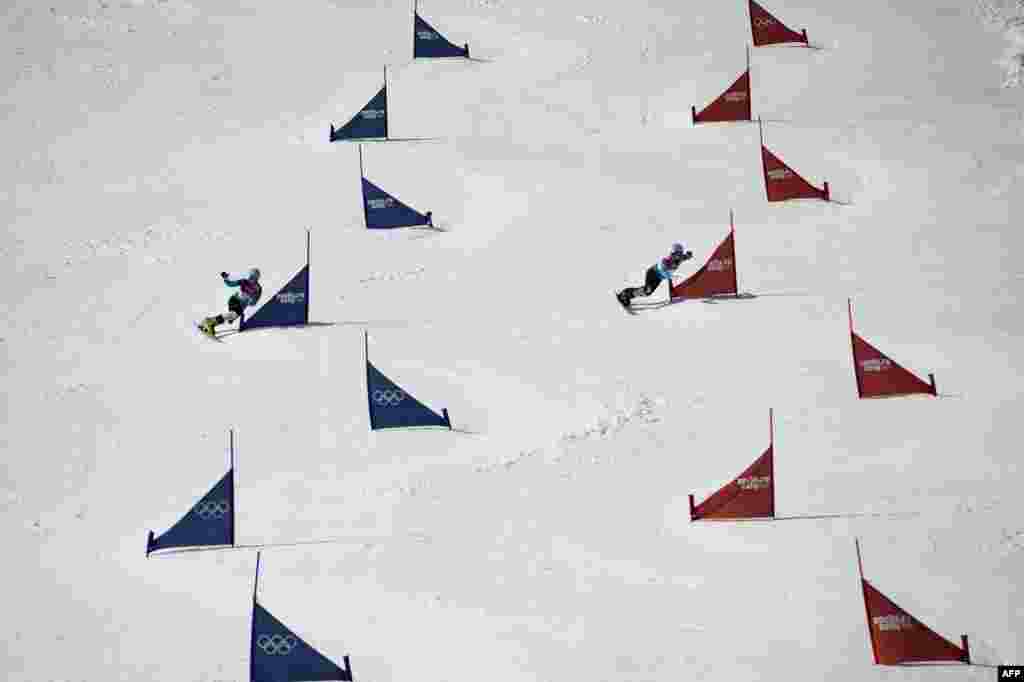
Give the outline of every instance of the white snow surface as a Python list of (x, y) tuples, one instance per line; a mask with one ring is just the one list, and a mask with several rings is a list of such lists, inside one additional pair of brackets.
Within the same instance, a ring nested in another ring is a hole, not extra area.
[[(690, 126), (690, 105), (705, 106), (742, 72), (749, 26), (744, 2), (428, 0), (419, 9), (441, 32), (489, 62), (410, 63), (411, 10), (405, 3), (142, 0), (8, 0), (4, 5), (2, 219), (4, 427), (0, 435), (0, 521), (4, 543), (0, 672), (10, 681), (247, 680), (254, 550), (144, 557), (146, 531), (167, 529), (226, 471), (228, 428), (236, 429), (239, 544), (335, 541), (265, 550), (260, 602), (334, 661), (348, 654), (359, 682), (782, 680), (991, 680), (992, 669), (956, 666), (889, 668), (872, 665), (853, 542), (861, 537), (867, 577), (888, 596), (949, 639), (967, 633), (979, 664), (1024, 663), (1024, 498), (1021, 494), (1022, 410), (1024, 103), (1009, 74), (1013, 3), (772, 0), (766, 7), (824, 49), (760, 48), (753, 51), (754, 113), (766, 118), (765, 143), (797, 171), (847, 204), (765, 202), (755, 125)], [(678, 240), (695, 251), (695, 269), (728, 232), (728, 210), (735, 209), (740, 288), (757, 298), (679, 304), (628, 317), (611, 298)], [(269, 294), (303, 265), (305, 230), (312, 229), (311, 326), (202, 339), (191, 321), (225, 309), (219, 271), (260, 267)], [(328, 123), (342, 124), (377, 91), (387, 62), (392, 135), (438, 141), (364, 145), (367, 177), (437, 221), (446, 231), (367, 232), (362, 223), (356, 146), (327, 143)], [(776, 409), (777, 513), (789, 521), (689, 524), (687, 494), (704, 498), (743, 469), (766, 448), (768, 408)], [(857, 401), (846, 317), (849, 296), (861, 335), (920, 376), (934, 371), (942, 397)], [(387, 375), (468, 432), (369, 432), (362, 335), (367, 329), (371, 359)]]

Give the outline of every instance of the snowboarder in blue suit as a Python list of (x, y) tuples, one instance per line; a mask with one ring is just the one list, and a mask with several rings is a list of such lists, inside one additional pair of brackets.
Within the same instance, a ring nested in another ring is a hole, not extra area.
[(656, 290), (662, 280), (668, 280), (670, 287), (672, 276), (681, 263), (693, 257), (692, 252), (686, 250), (682, 244), (676, 242), (672, 247), (669, 255), (661, 259), (654, 265), (647, 269), (643, 286), (624, 289), (616, 294), (620, 303), (628, 309), (633, 298), (637, 296), (648, 296)]
[(259, 283), (260, 273), (259, 268), (252, 268), (243, 277), (233, 277), (226, 272), (221, 272), (220, 275), (225, 285), (229, 287), (238, 287), (239, 291), (232, 294), (228, 301), (228, 313), (205, 318), (200, 325), (201, 330), (210, 335), (214, 336), (216, 326), (225, 323), (231, 324), (244, 313), (245, 308), (255, 305), (259, 300), (262, 294), (262, 289)]

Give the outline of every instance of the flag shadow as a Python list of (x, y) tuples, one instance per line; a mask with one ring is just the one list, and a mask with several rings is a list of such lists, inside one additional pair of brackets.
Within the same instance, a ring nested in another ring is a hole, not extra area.
[(400, 329), (418, 326), (428, 326), (434, 323), (429, 321), (401, 320), (345, 320), (334, 324), (341, 326), (368, 328)]
[[(338, 322), (310, 321), (302, 324), (280, 325), (269, 325), (243, 330), (248, 333), (261, 330), (272, 329), (290, 329), (320, 327), (329, 327), (338, 325)], [(224, 337), (240, 334), (241, 330), (236, 329), (232, 329), (216, 334), (216, 338), (220, 339)]]
[[(701, 302), (707, 304), (717, 304), (722, 302), (754, 299), (758, 297), (758, 295), (751, 292), (740, 292), (742, 293), (734, 294), (713, 296), (701, 299)], [(689, 299), (680, 299), (680, 302), (685, 301)]]
[(418, 241), (432, 238), (448, 232), (448, 230), (440, 228), (423, 226), (425, 227), (416, 227), (402, 228), (414, 231), (408, 238), (408, 241)]
[(892, 664), (897, 667), (935, 667), (944, 668), (951, 667), (962, 668), (966, 666), (990, 669), (998, 669), (999, 666), (990, 664), (954, 662), (934, 661), (936, 662), (905, 662)]
[(912, 512), (866, 513), (836, 513), (778, 516), (758, 518), (701, 519), (702, 522), (729, 523), (770, 523), (780, 521), (819, 520), (864, 518), (868, 517), (901, 519), (918, 517), (920, 512)]
[(784, 292), (763, 292), (757, 295), (760, 297), (821, 297), (820, 293), (809, 291), (796, 291), (788, 292), (782, 291)]
[(204, 547), (200, 546), (194, 547), (185, 547), (152, 552), (147, 558), (158, 558), (182, 554), (235, 551), (257, 550), (331, 544), (351, 544), (375, 546), (391, 539), (384, 537), (353, 537), (351, 538), (332, 538), (317, 540), (244, 544)]
[(800, 203), (821, 202), (829, 204), (834, 204), (840, 206), (851, 206), (855, 204), (851, 201), (847, 200), (841, 200), (830, 197), (826, 199), (817, 197), (796, 197), (784, 200), (787, 203)]
[(386, 138), (359, 138), (338, 140), (334, 143), (341, 142), (372, 143), (403, 142), (441, 142), (447, 138), (439, 137), (390, 137)]
[(780, 521), (803, 520), (841, 519), (864, 518), (890, 518), (897, 519), (918, 517), (920, 512), (872, 512), (850, 513), (834, 513), (802, 515), (777, 516), (770, 520)]
[(634, 302), (631, 307), (635, 310), (654, 310), (688, 302), (699, 301), (706, 304), (716, 304), (722, 302), (729, 301), (748, 300), (757, 298), (761, 295), (750, 292), (742, 292), (738, 294), (728, 294), (697, 298), (678, 298), (670, 300), (666, 300), (649, 302)]
[(788, 50), (799, 49), (808, 49), (820, 51), (827, 51), (831, 49), (823, 45), (809, 42), (808, 43), (801, 42), (797, 43), (778, 43), (761, 47), (769, 47), (773, 49), (784, 49)]
[(456, 62), (460, 61), (474, 63), (493, 63), (497, 60), (487, 58), (473, 57), (469, 57), (458, 55), (453, 55), (444, 57), (424, 57), (414, 58), (405, 64), (407, 66), (419, 63), (450, 62)]

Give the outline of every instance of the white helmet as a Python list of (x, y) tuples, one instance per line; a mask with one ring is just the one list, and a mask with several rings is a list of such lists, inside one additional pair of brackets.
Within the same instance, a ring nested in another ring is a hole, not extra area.
[(259, 280), (261, 275), (259, 268), (251, 268), (248, 273), (248, 279), (255, 282)]

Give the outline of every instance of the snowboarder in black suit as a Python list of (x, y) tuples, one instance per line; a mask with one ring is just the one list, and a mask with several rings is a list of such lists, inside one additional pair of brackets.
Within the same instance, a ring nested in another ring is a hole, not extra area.
[(262, 289), (259, 283), (260, 273), (259, 268), (251, 268), (244, 277), (233, 278), (226, 272), (219, 273), (225, 285), (229, 287), (239, 287), (240, 291), (233, 294), (228, 301), (228, 313), (205, 318), (199, 325), (200, 329), (210, 336), (214, 336), (216, 326), (225, 323), (230, 324), (243, 315), (245, 308), (255, 305), (259, 300), (262, 294)]
[(672, 247), (669, 255), (661, 259), (654, 265), (646, 270), (644, 286), (627, 288), (615, 294), (623, 306), (629, 309), (633, 298), (640, 296), (648, 296), (656, 290), (662, 280), (668, 280), (670, 288), (672, 276), (681, 263), (693, 257), (692, 252), (686, 250), (682, 244), (676, 242)]

